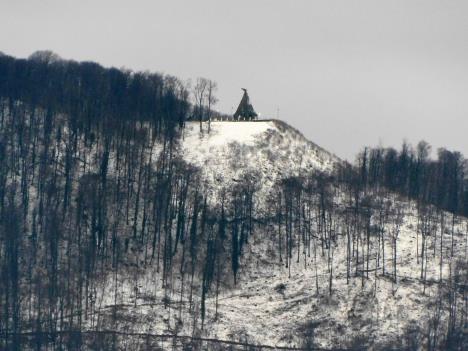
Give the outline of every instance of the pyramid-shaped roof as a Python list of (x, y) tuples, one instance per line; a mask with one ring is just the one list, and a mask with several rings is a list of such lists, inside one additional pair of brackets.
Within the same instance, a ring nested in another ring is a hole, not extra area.
[(250, 102), (249, 96), (246, 89), (242, 88), (244, 92), (243, 96), (239, 105), (234, 115), (234, 120), (253, 120), (257, 118), (257, 116), (258, 116)]

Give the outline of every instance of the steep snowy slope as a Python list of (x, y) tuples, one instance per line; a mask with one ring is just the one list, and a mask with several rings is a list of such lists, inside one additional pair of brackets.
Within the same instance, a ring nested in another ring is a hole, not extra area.
[(263, 196), (272, 187), (276, 180), (286, 177), (300, 175), (306, 171), (316, 170), (323, 172), (330, 172), (342, 160), (308, 140), (298, 131), (281, 121), (275, 120), (246, 122), (211, 122), (211, 133), (207, 132), (207, 123), (203, 127), (204, 132), (200, 133), (199, 122), (188, 122), (181, 139), (181, 150), (184, 160), (200, 168), (210, 190), (215, 193), (222, 187), (228, 187), (246, 175), (252, 175), (261, 186), (258, 196), (260, 203), (264, 200)]
[[(274, 231), (257, 230), (243, 256), (241, 272), (236, 286), (221, 286), (218, 302), (213, 294), (207, 298), (205, 328), (201, 329), (198, 309), (190, 311), (188, 301), (177, 294), (165, 295), (155, 269), (148, 269), (145, 276), (136, 280), (128, 279), (120, 281), (119, 292), (119, 314), (124, 322), (116, 329), (157, 335), (164, 334), (193, 335), (222, 340), (242, 341), (258, 345), (298, 348), (303, 347), (308, 337), (313, 346), (328, 349), (342, 348), (359, 349), (404, 349), (413, 344), (424, 348), (424, 336), (428, 333), (445, 334), (451, 306), (445, 300), (440, 302), (440, 297), (448, 293), (460, 281), (450, 279), (451, 272), (466, 258), (468, 222), (464, 219), (457, 220), (454, 228), (453, 245), (453, 257), (451, 253), (452, 237), (449, 229), (442, 230), (443, 236), (427, 238), (426, 275), (421, 279), (421, 259), (416, 252), (421, 249), (421, 236), (417, 234), (418, 215), (414, 206), (407, 205), (397, 244), (397, 282), (392, 282), (392, 246), (389, 236), (385, 244), (386, 257), (384, 274), (378, 258), (380, 249), (376, 240), (370, 244), (370, 257), (369, 276), (353, 274), (347, 283), (346, 238), (341, 236), (331, 250), (331, 256), (316, 246), (316, 256), (312, 245), (311, 255), (306, 254), (308, 248), (301, 246), (299, 256), (295, 248), (290, 268), (279, 261), (277, 235)], [(111, 298), (102, 302), (104, 315), (111, 316), (113, 302)], [(180, 289), (179, 281), (172, 282), (176, 292)], [(194, 300), (200, 301), (200, 294), (195, 291)], [(114, 290), (112, 286), (107, 286), (108, 291)], [(391, 230), (389, 226), (386, 230), (388, 236)], [(402, 200), (394, 198), (396, 204)], [(441, 228), (436, 226), (436, 230), (440, 233)], [(330, 288), (330, 275), (333, 284)]]

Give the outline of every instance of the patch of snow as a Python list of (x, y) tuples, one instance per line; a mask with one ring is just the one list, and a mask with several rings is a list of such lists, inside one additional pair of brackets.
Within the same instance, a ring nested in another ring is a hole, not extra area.
[(180, 152), (185, 161), (200, 168), (206, 186), (207, 192), (211, 194), (211, 200), (217, 202), (221, 189), (230, 189), (246, 174), (253, 176), (260, 188), (256, 195), (258, 201), (257, 205), (261, 208), (265, 203), (266, 197), (278, 179), (290, 176), (299, 176), (312, 170), (324, 172), (330, 172), (340, 160), (306, 139), (303, 135), (283, 122), (271, 120), (269, 121), (245, 122), (212, 122), (210, 134), (207, 132), (208, 124), (203, 123), (203, 133), (200, 133), (199, 122), (188, 122), (181, 138)]

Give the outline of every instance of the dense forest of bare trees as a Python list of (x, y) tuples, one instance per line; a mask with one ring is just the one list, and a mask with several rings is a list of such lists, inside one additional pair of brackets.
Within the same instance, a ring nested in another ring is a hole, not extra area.
[(365, 185), (372, 186), (378, 185), (406, 196), (412, 199), (432, 204), (455, 214), (468, 216), (468, 184), (466, 170), (467, 162), (461, 153), (453, 152), (443, 148), (437, 149), (437, 160), (430, 158), (431, 147), (426, 141), (420, 141), (415, 148), (405, 142), (399, 151), (392, 148), (365, 148), (358, 157), (358, 167)]
[[(44, 51), (24, 60), (0, 55), (0, 247), (0, 349), (79, 349), (86, 341), (85, 331), (101, 332), (117, 323), (119, 290), (123, 275), (141, 275), (151, 266), (155, 271), (168, 308), (192, 315), (194, 327), (203, 329), (207, 315), (207, 298), (214, 295), (217, 318), (219, 290), (238, 284), (242, 258), (255, 233), (272, 233), (277, 261), (288, 269), (297, 264), (318, 271), (325, 257), (327, 277), (325, 286), (316, 278), (314, 289), (317, 294), (334, 295), (336, 253), (343, 247), (346, 253), (346, 280), (364, 283), (378, 276), (386, 277), (396, 285), (400, 278), (397, 264), (399, 239), (407, 206), (403, 206), (410, 198), (416, 203), (418, 240), (414, 249), (423, 284), (434, 282), (427, 275), (427, 259), (438, 259), (440, 292), (430, 331), (424, 331), (423, 343), (430, 349), (444, 347), (458, 349), (465, 343), (468, 317), (466, 242), (464, 260), (452, 260), (459, 242), (455, 228), (461, 216), (468, 214), (468, 194), (463, 171), (463, 156), (457, 153), (440, 150), (436, 161), (429, 158), (429, 145), (420, 143), (415, 151), (405, 144), (400, 152), (392, 149), (365, 149), (354, 166), (344, 166), (334, 174), (312, 172), (279, 180), (270, 193), (267, 208), (257, 208), (257, 194), (261, 187), (254, 173), (247, 171), (234, 187), (223, 188), (213, 200), (201, 179), (200, 171), (183, 160), (178, 151), (178, 135), (188, 117), (195, 117), (203, 127), (202, 113), (211, 113), (216, 85), (210, 81), (200, 79), (194, 92), (196, 104), (191, 104), (189, 87), (174, 77), (104, 68), (94, 63), (64, 61)], [(99, 286), (102, 281), (112, 281), (114, 306), (110, 321), (100, 317)], [(116, 338), (109, 338), (108, 349), (118, 349)], [(444, 279), (442, 269), (449, 261), (450, 275)], [(449, 316), (446, 323), (441, 317), (444, 308)], [(447, 252), (447, 230), (451, 238)]]
[[(199, 310), (203, 324), (206, 295), (212, 291), (218, 292), (224, 272), (230, 265), (223, 258), (230, 256), (235, 277), (242, 249), (253, 229), (253, 192), (248, 182), (224, 196), (221, 206), (214, 208), (207, 205), (206, 195), (200, 186), (198, 171), (177, 156), (176, 135), (192, 111), (187, 87), (176, 78), (104, 68), (94, 63), (63, 61), (48, 51), (32, 55), (27, 61), (5, 56), (0, 57), (0, 88), (0, 248), (1, 281), (0, 346), (15, 350), (23, 348), (22, 334), (31, 333), (35, 336), (28, 341), (31, 348), (40, 349), (51, 343), (57, 347), (80, 347), (80, 334), (67, 338), (60, 331), (79, 332), (95, 312), (97, 301), (95, 285), (102, 279), (114, 279), (117, 294), (119, 274), (128, 271), (142, 271), (149, 266), (156, 267), (164, 288), (169, 290), (174, 274), (181, 277), (181, 298), (186, 293), (190, 302), (189, 310)], [(210, 111), (215, 101), (213, 82), (205, 80), (208, 95), (201, 97), (200, 108)], [(201, 295), (201, 301), (195, 301), (194, 295)]]

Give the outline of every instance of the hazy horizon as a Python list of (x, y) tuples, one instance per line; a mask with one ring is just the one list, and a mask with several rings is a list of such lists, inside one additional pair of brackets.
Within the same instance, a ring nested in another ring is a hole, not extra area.
[(82, 1), (78, 2), (49, 0), (34, 2), (2, 0), (0, 16), (0, 51), (12, 56), (25, 57), (38, 50), (52, 50), (66, 59), (95, 61), (103, 65), (161, 72), (187, 79), (201, 76), (218, 81), (219, 110), (230, 114), (240, 101), (242, 87), (248, 88), (253, 105), (262, 117), (279, 117), (297, 128), (309, 139), (341, 157), (351, 160), (364, 145), (378, 145), (399, 147), (404, 139), (413, 144), (424, 138), (435, 149), (442, 147), (457, 150), (468, 156), (468, 102), (466, 91), (468, 84), (468, 1), (399, 1), (387, 2), (365, 1), (252, 1), (222, 2), (213, 0), (192, 2), (176, 1)]

